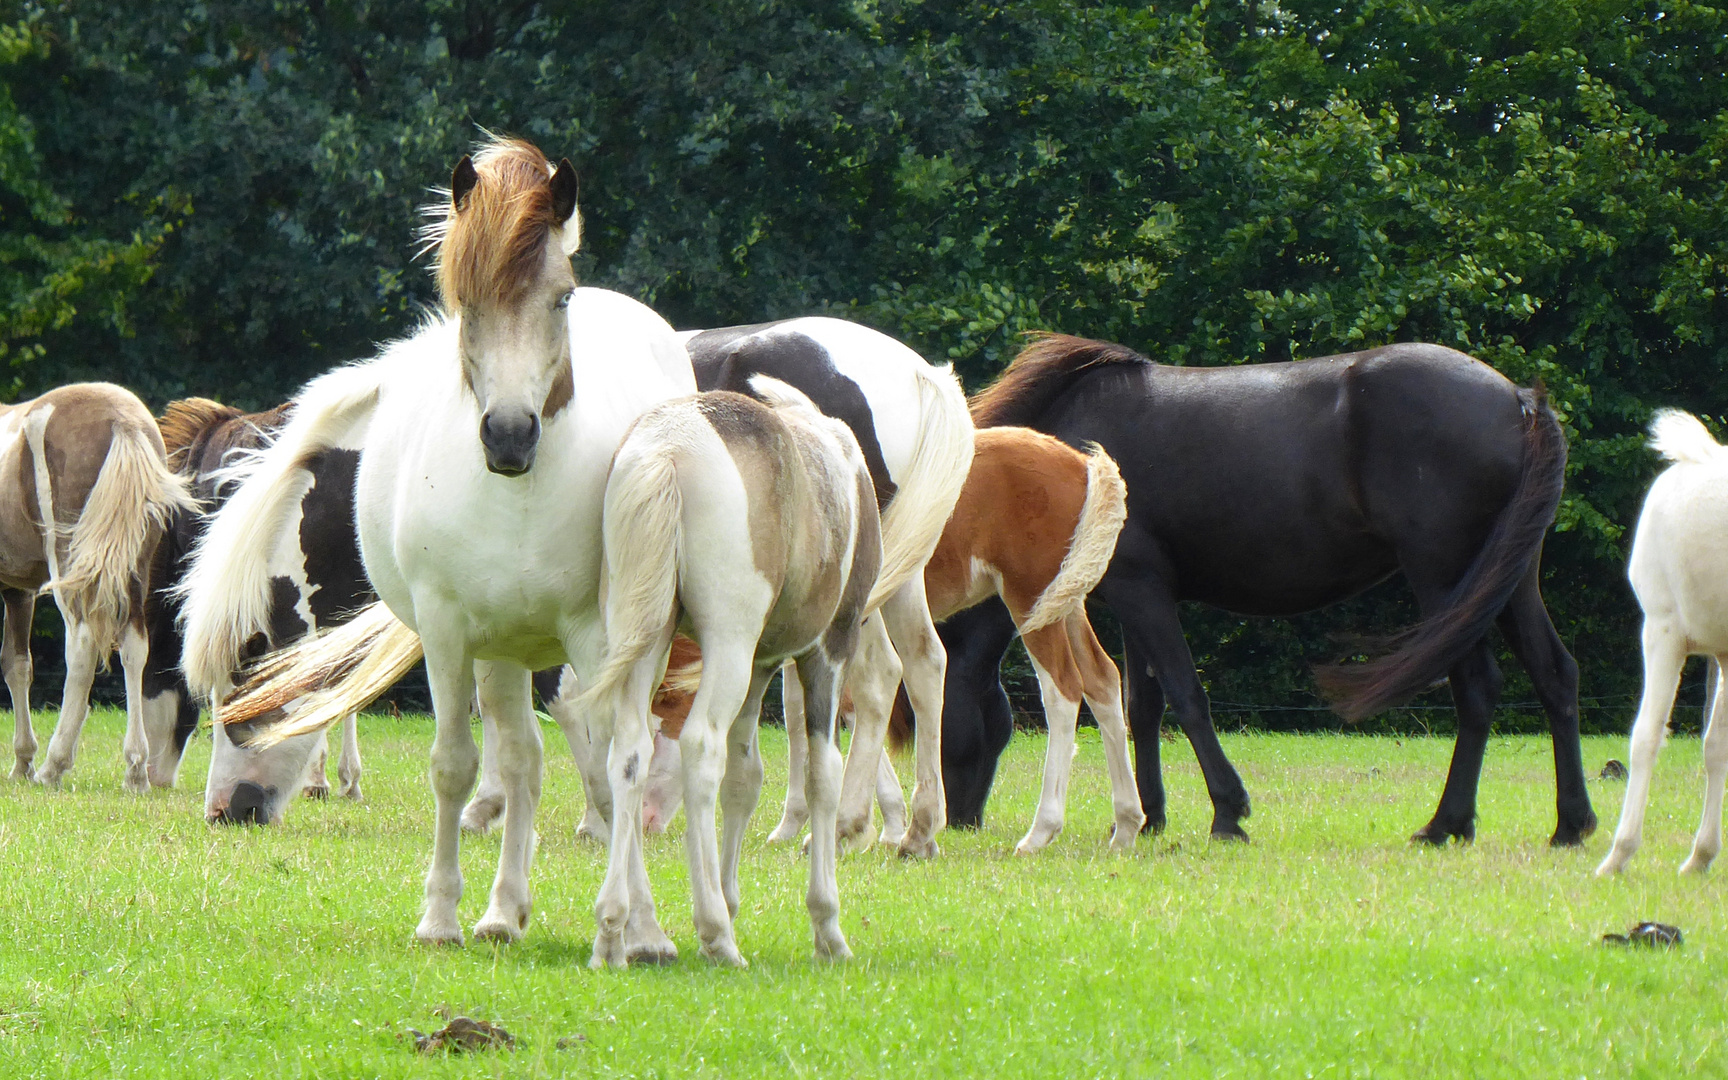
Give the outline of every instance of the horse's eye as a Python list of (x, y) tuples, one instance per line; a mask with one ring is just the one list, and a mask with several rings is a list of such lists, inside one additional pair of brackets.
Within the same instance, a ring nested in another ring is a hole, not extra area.
[(566, 310), (573, 296), (573, 290), (566, 292), (560, 296), (556, 303), (557, 310)]

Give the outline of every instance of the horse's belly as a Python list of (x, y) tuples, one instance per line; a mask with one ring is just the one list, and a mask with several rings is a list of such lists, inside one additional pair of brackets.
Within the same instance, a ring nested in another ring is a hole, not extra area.
[(1339, 602), (1376, 584), (1398, 570), (1396, 557), (1388, 546), (1365, 535), (1346, 542), (1308, 544), (1194, 545), (1178, 563), (1178, 597), (1246, 615), (1291, 616)]

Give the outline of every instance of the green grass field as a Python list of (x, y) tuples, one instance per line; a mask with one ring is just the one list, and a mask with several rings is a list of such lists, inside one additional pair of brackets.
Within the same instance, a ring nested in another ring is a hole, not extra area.
[[(572, 840), (582, 801), (574, 770), (550, 727), (533, 925), (520, 945), (432, 951), (412, 943), (431, 826), (424, 717), (363, 721), (367, 804), (297, 804), (282, 829), (210, 829), (200, 819), (207, 740), (191, 747), (179, 790), (134, 799), (120, 792), (119, 714), (102, 710), (87, 728), (82, 759), (63, 791), (0, 786), (0, 1076), (1028, 1076), (1530, 1076), (1721, 1076), (1728, 1072), (1728, 918), (1717, 879), (1678, 879), (1701, 797), (1698, 741), (1677, 739), (1661, 761), (1645, 848), (1622, 881), (1590, 876), (1607, 840), (1599, 833), (1585, 853), (1548, 851), (1553, 789), (1546, 741), (1518, 736), (1490, 744), (1476, 845), (1413, 851), (1403, 839), (1431, 813), (1451, 747), (1448, 739), (1230, 735), (1223, 740), (1255, 798), (1251, 846), (1209, 844), (1203, 787), (1186, 746), (1168, 747), (1171, 830), (1121, 859), (1103, 851), (1109, 809), (1097, 732), (1083, 730), (1067, 833), (1034, 860), (1009, 855), (1031, 812), (1043, 741), (1020, 734), (1004, 759), (985, 832), (943, 835), (943, 858), (917, 865), (876, 850), (841, 861), (842, 923), (858, 959), (838, 968), (812, 963), (799, 854), (762, 845), (784, 788), (784, 735), (763, 732), (770, 777), (743, 867), (739, 939), (749, 970), (714, 970), (697, 957), (677, 832), (650, 840), (649, 859), (662, 915), (684, 957), (671, 968), (594, 973), (586, 968), (603, 852)], [(434, 1029), (442, 1005), (503, 1024), (520, 1038), (516, 1052), (420, 1057), (397, 1037), (408, 1027)], [(1679, 924), (1687, 941), (1671, 952), (1606, 948), (1598, 936), (1646, 918)], [(483, 909), (498, 843), (487, 837), (465, 845), (468, 924)], [(1622, 783), (1591, 781), (1605, 834), (1618, 815)], [(1624, 756), (1624, 739), (1590, 739), (1586, 764)]]

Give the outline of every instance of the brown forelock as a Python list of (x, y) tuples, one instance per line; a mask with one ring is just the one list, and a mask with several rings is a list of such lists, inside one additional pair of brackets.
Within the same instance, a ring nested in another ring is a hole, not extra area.
[(995, 382), (970, 398), (970, 411), (976, 428), (1012, 425), (1029, 426), (1036, 415), (1076, 377), (1088, 369), (1104, 365), (1145, 365), (1151, 362), (1127, 346), (1054, 333), (1036, 332), (1029, 335), (1030, 341)]
[(157, 422), (168, 458), (170, 467), (178, 469), (186, 458), (186, 453), (199, 438), (215, 426), (241, 415), (240, 410), (205, 398), (189, 398), (170, 402)]
[(551, 229), (561, 223), (556, 220), (549, 162), (537, 148), (522, 139), (504, 139), (493, 142), (473, 158), (478, 180), (459, 210), (453, 206), (437, 252), (437, 281), (442, 301), (452, 311), (473, 304), (512, 305), (537, 277)]
[(229, 464), (225, 459), (230, 451), (259, 449), (287, 422), (292, 403), (286, 403), (264, 412), (243, 415), (237, 409), (230, 415), (206, 426), (194, 438), (187, 448), (184, 463), (169, 462), (196, 478)]

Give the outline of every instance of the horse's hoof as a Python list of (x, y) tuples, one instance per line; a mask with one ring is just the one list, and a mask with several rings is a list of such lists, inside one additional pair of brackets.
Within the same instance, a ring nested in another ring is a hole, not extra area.
[(495, 915), (488, 913), (475, 926), (473, 932), (475, 939), (501, 945), (513, 944), (521, 939), (528, 923), (528, 918), (526, 914), (513, 921), (502, 915)]
[(781, 844), (796, 841), (803, 829), (803, 823), (784, 818), (768, 836), (766, 842), (770, 844)]
[(1575, 847), (1582, 846), (1585, 840), (1597, 832), (1598, 824), (1595, 814), (1591, 814), (1587, 820), (1577, 825), (1559, 824), (1548, 842), (1551, 847)]
[(339, 797), (359, 804), (364, 801), (363, 793), (360, 785), (357, 781), (341, 787), (338, 792)]
[(462, 947), (464, 943), (463, 934), (459, 927), (429, 927), (423, 924), (416, 932), (416, 939), (420, 944), (437, 947)]
[(827, 941), (820, 937), (816, 938), (814, 953), (816, 960), (826, 962), (845, 962), (853, 959), (853, 954), (843, 937), (836, 935), (835, 940)]
[[(625, 965), (637, 965), (660, 966), (668, 965), (677, 962), (678, 952), (675, 946), (668, 940), (660, 943), (643, 943), (629, 947), (625, 952)], [(744, 963), (740, 957), (740, 966)]]
[(307, 784), (302, 791), (303, 798), (320, 801), (327, 800), (329, 795), (329, 787), (327, 783)]
[(1423, 844), (1434, 847), (1444, 846), (1454, 840), (1466, 844), (1473, 841), (1473, 828), (1453, 828), (1442, 825), (1436, 821), (1432, 821), (1411, 836), (1409, 842), (1413, 844)]
[(744, 969), (748, 967), (748, 963), (731, 941), (724, 941), (714, 945), (704, 945), (700, 951), (703, 956), (718, 966)]
[(1236, 822), (1214, 822), (1210, 830), (1210, 838), (1215, 841), (1249, 843), (1249, 836)]
[(933, 838), (919, 840), (908, 836), (897, 848), (897, 854), (904, 859), (931, 859), (940, 856), (940, 848)]

